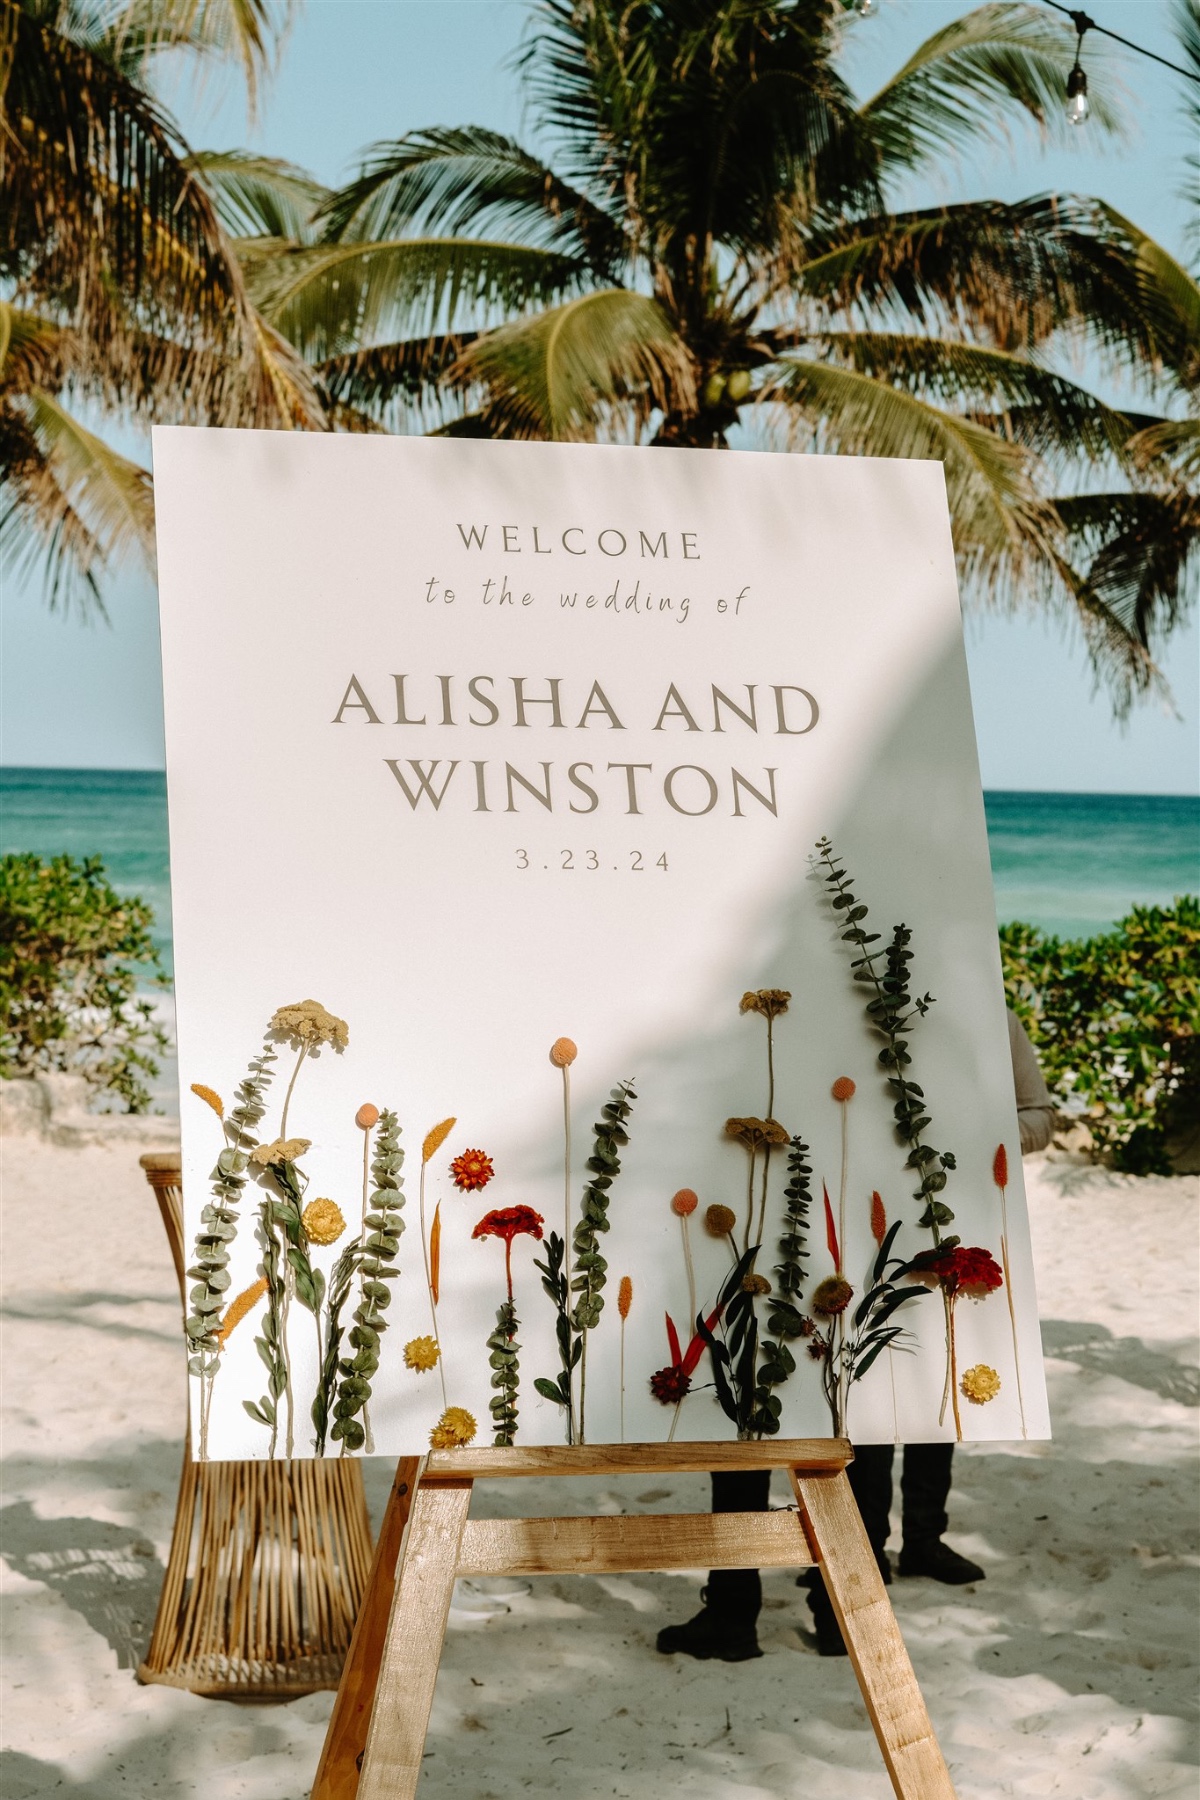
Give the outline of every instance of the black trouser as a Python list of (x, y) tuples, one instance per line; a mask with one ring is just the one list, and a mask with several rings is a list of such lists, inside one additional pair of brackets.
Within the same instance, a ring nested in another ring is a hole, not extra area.
[[(901, 1480), (903, 1541), (910, 1547), (941, 1538), (947, 1527), (946, 1505), (951, 1485), (953, 1443), (913, 1444), (905, 1447)], [(872, 1548), (882, 1568), (890, 1529), (894, 1451), (893, 1445), (859, 1445), (847, 1472)], [(758, 1570), (712, 1570), (706, 1594), (707, 1606), (743, 1626), (753, 1625), (762, 1606), (761, 1582)], [(714, 1512), (746, 1512), (767, 1510), (769, 1501), (770, 1471), (732, 1471), (712, 1473), (712, 1508)], [(822, 1582), (814, 1569), (810, 1585), (810, 1605), (817, 1616), (825, 1608), (832, 1615)]]

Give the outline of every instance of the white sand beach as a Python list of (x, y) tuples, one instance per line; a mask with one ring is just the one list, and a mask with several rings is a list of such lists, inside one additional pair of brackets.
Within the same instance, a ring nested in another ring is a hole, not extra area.
[[(950, 1541), (987, 1567), (986, 1583), (955, 1591), (921, 1579), (896, 1581), (893, 1600), (961, 1799), (1061, 1795), (1066, 1800), (1136, 1800), (1197, 1794), (1196, 1696), (1197, 1198), (1196, 1181), (1120, 1177), (1053, 1153), (1027, 1164), (1055, 1442), (966, 1449), (958, 1457)], [(177, 1288), (156, 1210), (131, 1143), (66, 1149), (31, 1135), (3, 1139), (6, 1646), (2, 1793), (10, 1800), (53, 1794), (99, 1800), (303, 1800), (316, 1765), (332, 1695), (268, 1704), (217, 1702), (136, 1682), (133, 1671), (148, 1636), (172, 1524), (184, 1410)], [(762, 1661), (732, 1666), (658, 1657), (655, 1631), (695, 1610), (698, 1574), (541, 1580), (504, 1615), (451, 1630), (440, 1675), (421, 1793), (425, 1800), (499, 1800), (539, 1792), (665, 1800), (783, 1800), (834, 1792), (840, 1800), (880, 1800), (890, 1791), (848, 1662), (818, 1659), (791, 1576), (767, 1576)], [(480, 1510), (609, 1511), (703, 1507), (708, 1483), (692, 1476), (663, 1484), (563, 1482), (518, 1494), (514, 1483), (480, 1490)], [(368, 1466), (372, 1504), (387, 1490), (388, 1466)]]

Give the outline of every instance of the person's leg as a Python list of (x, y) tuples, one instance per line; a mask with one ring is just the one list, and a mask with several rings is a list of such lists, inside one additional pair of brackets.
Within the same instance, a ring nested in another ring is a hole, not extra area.
[[(883, 1579), (887, 1583), (891, 1583), (891, 1569), (886, 1553), (886, 1545), (890, 1531), (890, 1511), (893, 1487), (892, 1477), (894, 1450), (892, 1445), (855, 1446), (854, 1461), (848, 1465), (847, 1475)], [(847, 1652), (818, 1566), (799, 1579), (808, 1587), (808, 1604), (812, 1613), (820, 1654), (841, 1655)]]
[(948, 1524), (947, 1503), (952, 1479), (953, 1443), (911, 1444), (905, 1450), (901, 1484), (903, 1529), (899, 1571), (904, 1576), (926, 1576), (955, 1586), (986, 1578), (981, 1566), (954, 1551), (941, 1540)]
[[(761, 1655), (757, 1642), (756, 1623), (762, 1600), (761, 1580), (757, 1569), (712, 1570), (700, 1597), (705, 1602), (701, 1612), (682, 1625), (665, 1627), (657, 1636), (657, 1649), (664, 1654), (680, 1652), (702, 1659), (744, 1660)], [(716, 1513), (765, 1511), (769, 1504), (770, 1470), (713, 1472), (712, 1476), (712, 1511)]]

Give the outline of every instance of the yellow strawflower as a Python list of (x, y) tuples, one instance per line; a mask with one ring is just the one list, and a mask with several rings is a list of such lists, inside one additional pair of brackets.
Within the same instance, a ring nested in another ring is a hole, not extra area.
[(466, 1446), (474, 1439), (477, 1429), (477, 1423), (473, 1415), (461, 1407), (451, 1406), (445, 1409), (430, 1435), (430, 1446), (434, 1449), (452, 1449)]
[(431, 1336), (426, 1335), (413, 1338), (404, 1346), (404, 1360), (407, 1367), (418, 1372), (425, 1372), (434, 1368), (439, 1360), (440, 1351), (436, 1340)]
[(1002, 1383), (996, 1371), (987, 1365), (979, 1364), (965, 1371), (961, 1379), (960, 1385), (963, 1395), (972, 1403), (978, 1405), (986, 1404), (999, 1393)]
[(346, 1221), (339, 1207), (331, 1199), (318, 1197), (308, 1204), (301, 1213), (301, 1223), (310, 1242), (324, 1246), (334, 1243), (346, 1229)]

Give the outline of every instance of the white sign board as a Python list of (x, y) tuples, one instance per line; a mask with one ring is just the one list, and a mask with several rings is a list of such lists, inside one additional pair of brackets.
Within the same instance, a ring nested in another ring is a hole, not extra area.
[[(190, 1336), (198, 1451), (212, 1458), (418, 1452), (433, 1443), (698, 1440), (773, 1431), (871, 1441), (1043, 1437), (1048, 1428), (986, 840), (942, 471), (930, 462), (162, 429), (155, 436), (186, 1216), (193, 1273)], [(887, 958), (907, 946), (910, 1000), (896, 998)]]

